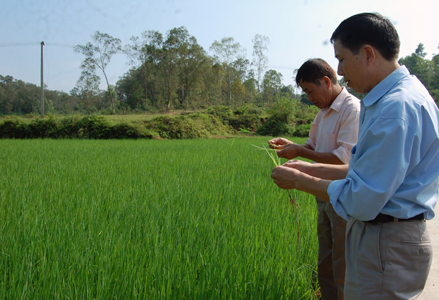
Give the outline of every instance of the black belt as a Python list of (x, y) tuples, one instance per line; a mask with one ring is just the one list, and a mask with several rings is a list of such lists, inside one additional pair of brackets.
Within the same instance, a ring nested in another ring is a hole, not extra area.
[(403, 219), (395, 218), (395, 217), (379, 213), (375, 219), (368, 221), (365, 222), (374, 223), (380, 223), (395, 222), (399, 222), (417, 220), (424, 220), (424, 214), (420, 214), (408, 219)]

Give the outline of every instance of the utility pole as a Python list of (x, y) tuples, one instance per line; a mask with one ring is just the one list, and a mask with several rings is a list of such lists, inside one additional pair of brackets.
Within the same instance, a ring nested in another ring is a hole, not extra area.
[(43, 71), (43, 51), (44, 41), (42, 41), (41, 44), (41, 117), (44, 118), (44, 88)]

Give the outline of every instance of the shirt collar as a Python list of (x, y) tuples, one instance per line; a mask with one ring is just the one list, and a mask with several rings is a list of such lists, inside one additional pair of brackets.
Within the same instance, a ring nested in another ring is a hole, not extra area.
[(329, 108), (335, 111), (339, 112), (343, 104), (344, 100), (347, 96), (348, 92), (347, 92), (346, 88), (342, 87), (342, 89), (338, 96), (336, 98), (333, 102)]
[(397, 82), (410, 74), (408, 70), (405, 66), (401, 66), (394, 71), (383, 80), (370, 91), (362, 101), (366, 107), (374, 104), (378, 100), (386, 94), (394, 85)]

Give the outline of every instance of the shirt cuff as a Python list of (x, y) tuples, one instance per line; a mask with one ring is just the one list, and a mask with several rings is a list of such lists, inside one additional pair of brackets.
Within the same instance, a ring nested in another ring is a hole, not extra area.
[(351, 155), (351, 151), (350, 151), (346, 148), (342, 146), (332, 151), (332, 153), (337, 157), (345, 164), (349, 164), (350, 159)]
[(330, 198), (330, 202), (334, 210), (339, 216), (348, 221), (349, 221), (349, 217), (346, 211), (342, 205), (338, 200), (346, 183), (347, 183), (347, 180), (343, 179), (341, 180), (336, 180), (331, 182), (328, 187), (327, 192)]

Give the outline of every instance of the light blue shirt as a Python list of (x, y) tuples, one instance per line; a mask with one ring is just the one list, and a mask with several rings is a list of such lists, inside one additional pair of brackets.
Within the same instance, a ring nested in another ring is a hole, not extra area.
[(365, 221), (374, 219), (380, 212), (394, 217), (406, 219), (422, 213), (428, 219), (434, 218), (434, 208), (438, 199), (439, 177), (439, 112), (436, 105), (426, 89), (418, 79), (410, 74), (406, 67), (401, 66), (376, 86), (372, 90), (362, 101), (361, 106), (359, 136), (357, 145), (353, 148), (348, 173), (346, 179), (334, 181), (330, 184), (327, 191), (334, 209), (338, 214), (347, 220), (351, 217), (360, 220)]

